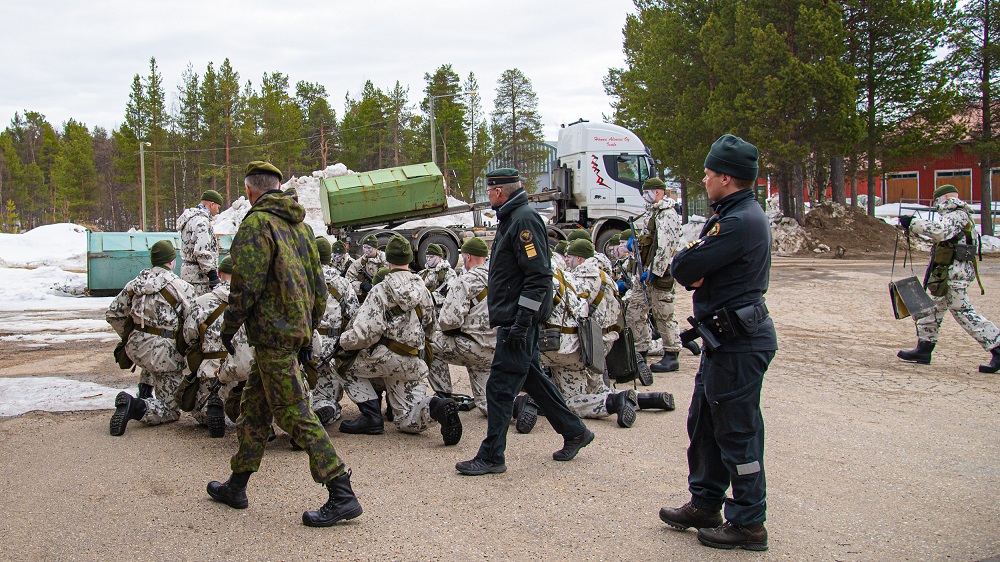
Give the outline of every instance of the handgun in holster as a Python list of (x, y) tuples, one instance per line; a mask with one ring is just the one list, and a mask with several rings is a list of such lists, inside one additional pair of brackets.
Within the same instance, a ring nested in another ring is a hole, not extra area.
[(692, 316), (688, 316), (687, 321), (693, 327), (684, 331), (680, 335), (680, 339), (683, 345), (699, 338), (701, 338), (705, 347), (709, 351), (716, 351), (721, 345), (710, 327), (705, 324), (699, 322)]

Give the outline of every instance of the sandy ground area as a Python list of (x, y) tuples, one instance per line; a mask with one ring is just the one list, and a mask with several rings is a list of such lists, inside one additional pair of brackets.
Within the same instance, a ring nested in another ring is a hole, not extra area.
[[(895, 358), (896, 349), (913, 347), (913, 322), (893, 320), (886, 290), (890, 262), (779, 258), (774, 261), (768, 304), (777, 325), (781, 347), (766, 377), (762, 400), (766, 426), (770, 551), (760, 554), (718, 551), (700, 546), (693, 532), (670, 531), (657, 519), (658, 508), (686, 502), (685, 417), (698, 360), (684, 353), (680, 372), (658, 376), (652, 389), (676, 394), (677, 412), (642, 412), (633, 429), (619, 429), (612, 418), (588, 421), (598, 438), (571, 463), (555, 463), (550, 456), (562, 443), (544, 420), (530, 435), (510, 434), (507, 474), (472, 478), (455, 473), (453, 463), (473, 457), (487, 425), (477, 412), (464, 413), (465, 436), (459, 446), (444, 448), (435, 428), (424, 435), (347, 436), (330, 427), (336, 446), (353, 470), (353, 485), (366, 512), (361, 518), (329, 529), (309, 529), (300, 524), (301, 511), (322, 505), (326, 490), (311, 482), (305, 453), (291, 451), (284, 435), (269, 446), (261, 470), (249, 483), (250, 509), (238, 512), (209, 500), (204, 490), (207, 480), (227, 478), (236, 437), (213, 440), (188, 417), (173, 425), (149, 428), (133, 422), (121, 439), (108, 436), (109, 411), (62, 413), (33, 412), (0, 422), (0, 560), (103, 560), (126, 557), (153, 560), (289, 560), (312, 559), (377, 560), (655, 560), (981, 560), (1000, 555), (1000, 464), (1000, 375), (979, 374), (976, 367), (989, 356), (949, 318), (930, 367), (905, 364)], [(40, 349), (0, 342), (0, 377), (61, 376), (119, 386), (135, 385), (136, 376), (113, 365), (110, 344), (65, 343)], [(977, 310), (996, 321), (1000, 318), (1000, 259), (981, 263), (987, 296), (972, 295)], [(690, 298), (678, 295), (679, 317), (689, 314)], [(464, 370), (454, 369), (454, 379), (462, 381)]]

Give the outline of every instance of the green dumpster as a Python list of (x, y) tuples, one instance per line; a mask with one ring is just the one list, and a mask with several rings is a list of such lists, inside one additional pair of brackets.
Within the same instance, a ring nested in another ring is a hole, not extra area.
[(378, 224), (396, 220), (420, 217), (432, 212), (446, 210), (448, 205), (445, 193), (443, 176), (439, 168), (433, 163), (423, 163), (322, 179), (320, 197), (324, 222), (335, 227)]

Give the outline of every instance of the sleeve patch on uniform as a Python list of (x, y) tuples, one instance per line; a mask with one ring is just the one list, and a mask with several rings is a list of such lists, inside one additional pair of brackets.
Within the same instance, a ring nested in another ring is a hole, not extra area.
[(537, 255), (536, 249), (533, 243), (529, 243), (524, 246), (526, 256), (530, 259), (536, 257)]
[(721, 230), (720, 222), (719, 224), (718, 222), (712, 226), (710, 230), (706, 233), (706, 236), (714, 236), (718, 235)]
[(520, 240), (525, 244), (532, 242), (533, 238), (532, 233), (528, 230), (522, 230), (519, 235)]
[(698, 246), (702, 244), (704, 241), (703, 239), (697, 239), (699, 240), (694, 240), (690, 242), (685, 246), (685, 250), (687, 250)]

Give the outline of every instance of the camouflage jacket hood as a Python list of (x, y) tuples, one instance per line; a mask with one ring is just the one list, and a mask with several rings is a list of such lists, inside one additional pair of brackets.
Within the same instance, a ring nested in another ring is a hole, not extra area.
[(306, 210), (298, 201), (297, 194), (293, 188), (289, 188), (279, 192), (270, 192), (260, 197), (251, 208), (247, 216), (256, 212), (266, 212), (279, 217), (292, 224), (303, 222), (306, 215)]
[(974, 212), (969, 204), (958, 198), (952, 197), (945, 199), (940, 203), (936, 207), (939, 214), (944, 215), (951, 212), (962, 211), (970, 215)]
[(200, 205), (184, 210), (178, 218), (176, 222), (176, 226), (179, 232), (185, 227), (189, 221), (196, 218), (200, 218), (211, 222), (211, 215), (208, 210)]
[(149, 295), (158, 293), (173, 280), (179, 278), (172, 271), (158, 266), (142, 270), (128, 285), (133, 293), (139, 295)]
[(426, 292), (421, 290), (423, 283), (415, 284), (412, 279), (417, 276), (411, 272), (399, 270), (392, 270), (378, 286), (383, 286), (386, 300), (390, 303), (400, 307), (404, 311), (414, 310), (418, 305), (422, 305), (426, 308), (428, 304), (425, 300)]

